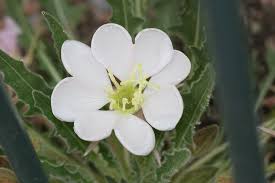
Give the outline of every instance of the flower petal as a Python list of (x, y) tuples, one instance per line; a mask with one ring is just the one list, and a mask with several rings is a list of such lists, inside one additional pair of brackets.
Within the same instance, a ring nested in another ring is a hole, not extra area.
[(109, 23), (101, 26), (97, 30), (93, 36), (91, 44), (92, 53), (98, 62), (102, 63), (106, 68), (113, 72), (113, 74), (121, 80), (129, 79), (127, 78), (132, 70), (132, 65), (133, 63), (131, 58), (132, 56), (133, 46), (132, 39), (126, 29), (119, 25), (113, 23)]
[(51, 105), (53, 114), (59, 119), (65, 121), (69, 122), (73, 122), (76, 118), (77, 114), (82, 111), (93, 111), (99, 109), (107, 103), (108, 101), (103, 87), (93, 87), (90, 83), (86, 83), (79, 79), (74, 77), (68, 77), (59, 82), (54, 89), (51, 98)]
[(155, 90), (148, 88), (150, 89), (147, 88), (144, 93), (146, 98), (144, 103), (142, 107), (144, 115), (148, 123), (156, 129), (163, 131), (166, 131), (174, 129), (181, 117), (183, 112), (183, 103), (182, 98), (178, 90), (175, 86), (171, 85), (163, 85), (159, 90)]
[(191, 70), (191, 63), (188, 57), (183, 53), (177, 50), (174, 50), (173, 58), (172, 59), (170, 63), (168, 63), (168, 65), (164, 67), (165, 68), (151, 78), (150, 80), (152, 83), (163, 84), (170, 84), (177, 85), (187, 77)]
[(101, 86), (110, 86), (110, 81), (107, 74), (106, 69), (99, 63), (95, 61), (95, 59), (92, 54), (90, 47), (80, 42), (72, 40), (68, 40), (63, 43), (61, 50), (61, 56), (63, 64), (69, 74), (76, 77), (88, 82), (91, 83)]
[(82, 139), (88, 141), (98, 141), (110, 136), (116, 121), (119, 115), (112, 111), (94, 111), (92, 112), (84, 112), (79, 115), (76, 120), (74, 124), (74, 130), (77, 135)]
[(116, 135), (122, 145), (132, 153), (136, 155), (146, 155), (150, 153), (153, 149), (155, 144), (155, 137), (154, 132), (150, 125), (141, 119), (133, 115), (128, 115), (126, 116), (122, 116), (120, 120), (118, 120), (116, 125), (114, 129)]
[(172, 57), (173, 53), (173, 48), (172, 43), (168, 35), (159, 29), (149, 28), (150, 29), (145, 29), (138, 33), (136, 37), (135, 36), (134, 55), (134, 61), (136, 65), (141, 63), (143, 71), (146, 75), (148, 77), (149, 77), (157, 73), (167, 65), (170, 61)]

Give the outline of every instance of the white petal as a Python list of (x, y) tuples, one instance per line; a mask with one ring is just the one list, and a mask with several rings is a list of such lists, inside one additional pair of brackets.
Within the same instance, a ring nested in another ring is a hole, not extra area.
[(94, 111), (92, 112), (85, 112), (78, 115), (76, 120), (74, 124), (74, 130), (77, 135), (82, 139), (88, 141), (98, 141), (110, 136), (113, 129), (115, 123), (118, 117), (118, 116), (115, 112), (111, 111)]
[(128, 79), (129, 74), (132, 70), (133, 59), (131, 59), (132, 55), (133, 47), (132, 39), (126, 29), (119, 25), (112, 23), (101, 25), (94, 34), (92, 39), (91, 46), (92, 52), (97, 61), (101, 63), (108, 69), (112, 71), (115, 76), (122, 80)]
[(143, 72), (145, 73), (147, 77), (149, 77), (157, 73), (167, 65), (170, 61), (172, 57), (173, 53), (173, 48), (172, 43), (170, 39), (167, 34), (160, 30), (159, 29), (149, 28), (150, 29), (145, 29), (138, 33), (139, 34), (135, 37), (134, 54), (134, 59), (135, 65), (140, 64), (142, 65)]
[(148, 123), (156, 129), (163, 131), (166, 131), (174, 129), (181, 117), (183, 112), (183, 103), (182, 98), (178, 90), (175, 86), (171, 85), (162, 85), (159, 90), (148, 89), (148, 87), (145, 91), (145, 101), (142, 107), (144, 115)]
[(190, 72), (191, 68), (191, 63), (187, 56), (183, 53), (177, 50), (174, 50), (173, 58), (172, 59), (170, 63), (168, 63), (168, 65), (164, 67), (165, 68), (151, 78), (150, 80), (152, 83), (163, 84), (171, 84), (176, 85), (178, 84), (186, 78)]
[(95, 61), (95, 59), (92, 54), (90, 47), (80, 42), (72, 40), (68, 40), (63, 43), (61, 50), (61, 56), (63, 64), (69, 74), (76, 77), (86, 81), (95, 85), (103, 86), (107, 86), (110, 85), (110, 82), (105, 68), (99, 63)]
[(153, 149), (155, 144), (155, 136), (153, 130), (150, 125), (141, 119), (133, 115), (125, 115), (119, 120), (118, 120), (116, 125), (114, 129), (115, 129), (115, 133), (122, 145), (132, 153), (136, 155), (146, 155), (150, 153)]
[(68, 77), (59, 82), (54, 89), (51, 98), (51, 105), (53, 114), (59, 119), (65, 121), (69, 122), (73, 122), (76, 118), (77, 114), (82, 111), (93, 111), (101, 108), (108, 102), (107, 97), (104, 91), (104, 88), (94, 87), (88, 83), (86, 83), (79, 79), (74, 77)]

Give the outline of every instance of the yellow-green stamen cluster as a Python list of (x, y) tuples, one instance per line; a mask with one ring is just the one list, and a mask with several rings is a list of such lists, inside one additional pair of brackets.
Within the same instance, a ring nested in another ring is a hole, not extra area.
[(142, 66), (140, 65), (139, 64), (132, 74), (129, 80), (123, 81), (119, 84), (118, 82), (114, 76), (110, 71), (108, 73), (111, 80), (113, 84), (115, 89), (111, 88), (108, 91), (108, 97), (110, 101), (110, 110), (114, 110), (120, 112), (130, 114), (132, 114), (138, 111), (141, 107), (144, 101), (143, 90), (147, 87), (148, 83), (148, 82), (142, 71)]

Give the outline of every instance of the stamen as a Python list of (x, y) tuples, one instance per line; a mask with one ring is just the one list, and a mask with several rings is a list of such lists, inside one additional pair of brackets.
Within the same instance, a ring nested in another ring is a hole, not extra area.
[(138, 111), (141, 107), (144, 101), (144, 97), (143, 92), (146, 87), (149, 86), (153, 88), (157, 88), (158, 87), (154, 85), (146, 80), (147, 76), (143, 73), (141, 64), (138, 64), (135, 68), (133, 72), (132, 72), (129, 80), (126, 80), (119, 83), (118, 82), (114, 76), (111, 71), (108, 71), (108, 76), (109, 74), (110, 79), (116, 88), (115, 90), (112, 88), (107, 90), (109, 101), (110, 99), (110, 110), (115, 110), (124, 113), (128, 113), (132, 114)]
[(135, 91), (134, 96), (132, 99), (132, 101), (131, 101), (136, 111), (137, 109), (138, 111), (139, 106), (143, 103), (144, 98), (142, 94), (143, 93), (137, 92), (136, 93)]
[(116, 101), (112, 99), (109, 100), (111, 100), (110, 103), (110, 107), (109, 105), (110, 110), (114, 110), (114, 108)]

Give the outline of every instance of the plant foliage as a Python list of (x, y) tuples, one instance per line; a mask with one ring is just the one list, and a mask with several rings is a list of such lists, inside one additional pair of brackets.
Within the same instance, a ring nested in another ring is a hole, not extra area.
[[(174, 0), (170, 1), (162, 0), (155, 0), (150, 2), (142, 0), (108, 0), (113, 10), (112, 22), (123, 25), (133, 36), (140, 30), (146, 27), (154, 27), (162, 29), (181, 44), (174, 44), (175, 48), (182, 50), (187, 54), (192, 63), (192, 71), (184, 85), (179, 85), (179, 89), (184, 101), (184, 112), (179, 123), (174, 131), (165, 133), (156, 132), (156, 139), (157, 143), (155, 151), (146, 157), (141, 157), (130, 154), (112, 137), (99, 143), (88, 155), (84, 156), (89, 144), (79, 139), (75, 134), (71, 125), (60, 121), (54, 117), (51, 111), (50, 98), (52, 89), (42, 77), (30, 71), (24, 66), (23, 62), (10, 57), (0, 50), (0, 69), (4, 74), (4, 81), (15, 90), (19, 99), (28, 106), (28, 111), (24, 113), (22, 117), (41, 115), (45, 117), (53, 127), (53, 131), (49, 133), (41, 133), (30, 125), (26, 125), (26, 129), (32, 141), (46, 173), (49, 175), (51, 182), (93, 182), (118, 183), (127, 181), (143, 183), (156, 182), (160, 183), (181, 181), (191, 183), (211, 181), (217, 171), (216, 167), (199, 167), (199, 169), (190, 169), (195, 157), (201, 156), (209, 150), (206, 146), (210, 145), (212, 140), (217, 139), (218, 127), (213, 127), (200, 133), (204, 138), (198, 137), (194, 140), (195, 128), (208, 105), (214, 85), (214, 75), (210, 61), (205, 48), (205, 38), (203, 32), (203, 26), (200, 20), (200, 0)], [(69, 38), (63, 27), (68, 25), (61, 24), (54, 16), (47, 12), (42, 12), (51, 33), (57, 57), (60, 62), (60, 53), (63, 42)], [(67, 11), (62, 10), (57, 16), (63, 18), (62, 23), (68, 23), (66, 17), (61, 15)], [(66, 145), (59, 146), (53, 142), (56, 137)], [(0, 168), (0, 175), (13, 176), (7, 171)], [(42, 3), (49, 7), (51, 1), (46, 1)], [(19, 16), (20, 9), (13, 13)], [(197, 173), (201, 173), (199, 177), (193, 178)], [(31, 37), (31, 30), (29, 30), (27, 35)], [(12, 0), (11, 5), (16, 1)]]

